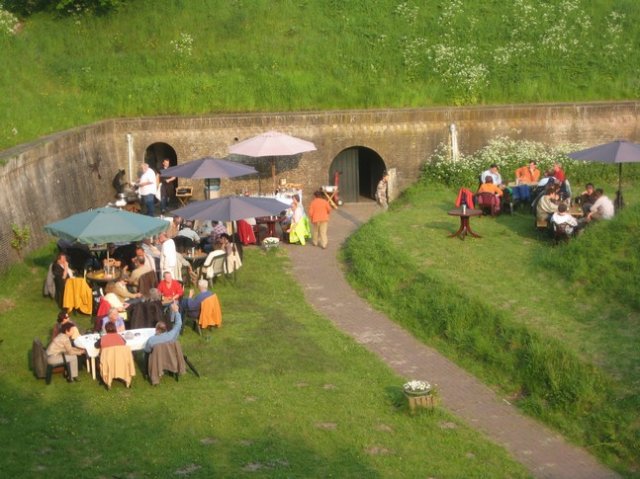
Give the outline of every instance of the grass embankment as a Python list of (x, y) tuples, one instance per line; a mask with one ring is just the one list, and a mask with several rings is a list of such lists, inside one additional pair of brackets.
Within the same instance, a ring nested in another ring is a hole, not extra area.
[(449, 105), (632, 99), (640, 97), (640, 48), (640, 12), (634, 0), (582, 0), (498, 2), (470, 2), (443, 0), (439, 2), (401, 2), (397, 0), (351, 1), (191, 0), (185, 3), (168, 0), (131, 0), (119, 11), (100, 17), (78, 15), (60, 18), (41, 13), (26, 19), (16, 35), (0, 34), (0, 130), (0, 149), (28, 141), (49, 133), (111, 117), (242, 111), (290, 111), (318, 109), (413, 107)]
[[(203, 377), (198, 378), (189, 373), (178, 382), (166, 376), (156, 388), (135, 376), (131, 390), (118, 383), (108, 392), (82, 371), (79, 384), (68, 384), (57, 374), (49, 387), (27, 370), (27, 352), (35, 335), (47, 339), (56, 311), (52, 300), (41, 297), (41, 286), (50, 254), (37, 254), (0, 277), (0, 441), (3, 445), (0, 467), (5, 477), (168, 477), (426, 477), (528, 477), (523, 468), (507, 457), (506, 453), (441, 410), (410, 416), (399, 389), (404, 381), (355, 342), (341, 334), (306, 305), (301, 290), (289, 274), (286, 254), (248, 249), (236, 284), (221, 282), (214, 288), (220, 296), (224, 315), (223, 327), (199, 337), (189, 329), (181, 339), (184, 350)], [(90, 318), (78, 316), (81, 329), (88, 328)]]
[(640, 446), (639, 415), (640, 406), (639, 333), (637, 233), (640, 229), (640, 209), (636, 201), (612, 221), (590, 226), (583, 236), (566, 245), (553, 248), (549, 241), (537, 236), (529, 212), (495, 218), (473, 218), (472, 227), (484, 237), (462, 241), (446, 237), (457, 228), (458, 219), (446, 216), (457, 193), (439, 186), (421, 184), (409, 189), (393, 206), (390, 214), (378, 216), (349, 239), (345, 252), (351, 282), (371, 302), (426, 343), (437, 348), (498, 389), (510, 401), (553, 426), (615, 468), (631, 476), (638, 473)]

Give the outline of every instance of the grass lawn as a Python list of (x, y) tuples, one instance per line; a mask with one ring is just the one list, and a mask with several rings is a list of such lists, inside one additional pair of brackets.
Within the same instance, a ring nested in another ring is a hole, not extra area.
[(482, 1), (319, 0), (129, 0), (117, 11), (104, 15), (59, 15), (44, 12), (23, 18), (15, 36), (0, 27), (0, 91), (8, 93), (0, 96), (0, 149), (33, 140), (40, 136), (106, 118), (156, 115), (251, 111), (291, 111), (455, 105), (637, 99), (640, 95), (638, 67), (640, 60), (640, 11), (635, 0)]
[[(637, 296), (637, 253), (633, 250), (640, 224), (638, 189), (625, 188), (628, 206), (614, 222), (591, 225), (584, 235), (567, 245), (553, 246), (551, 241), (535, 232), (533, 215), (524, 211), (508, 216), (471, 218), (471, 227), (484, 237), (462, 241), (446, 236), (458, 228), (459, 219), (447, 215), (457, 193), (436, 184), (422, 184), (410, 188), (392, 207), (389, 214), (378, 216), (350, 239), (345, 256), (350, 265), (350, 278), (365, 297), (425, 342), (434, 346), (479, 376), (525, 410), (551, 424), (624, 473), (637, 473), (640, 449), (639, 432), (640, 354), (637, 346), (640, 339), (640, 314), (632, 294), (626, 293), (627, 283), (633, 283)], [(569, 258), (582, 258), (594, 273), (585, 277), (575, 275)], [(620, 244), (605, 247), (604, 238)], [(376, 273), (385, 270), (384, 279)]]
[[(81, 371), (79, 384), (68, 384), (57, 374), (49, 386), (34, 378), (27, 368), (27, 354), (33, 337), (47, 338), (57, 312), (52, 300), (41, 297), (41, 286), (52, 251), (40, 251), (2, 276), (0, 283), (0, 418), (0, 442), (4, 445), (0, 467), (5, 477), (301, 477), (451, 477), (529, 477), (525, 470), (502, 450), (440, 409), (410, 415), (400, 390), (405, 379), (396, 376), (374, 356), (336, 330), (303, 302), (302, 292), (289, 273), (289, 259), (284, 251), (245, 250), (245, 262), (236, 283), (220, 281), (215, 287), (223, 306), (224, 322), (220, 330), (206, 331), (201, 338), (188, 329), (181, 339), (184, 350), (201, 374), (201, 379), (189, 373), (177, 382), (167, 376), (154, 388), (137, 375), (130, 390), (118, 383), (108, 392)], [(89, 317), (76, 316), (82, 331), (89, 327)]]

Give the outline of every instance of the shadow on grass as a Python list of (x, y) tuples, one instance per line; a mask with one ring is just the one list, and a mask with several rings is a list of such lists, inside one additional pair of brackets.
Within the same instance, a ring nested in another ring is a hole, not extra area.
[[(0, 465), (6, 477), (22, 477), (45, 473), (50, 477), (67, 477), (70, 466), (91, 472), (90, 476), (121, 477), (164, 477), (189, 473), (189, 477), (214, 477), (216, 473), (226, 477), (239, 477), (252, 472), (285, 477), (329, 477), (333, 471), (340, 471), (343, 477), (380, 477), (353, 452), (330, 446), (331, 452), (321, 453), (311, 442), (285, 438), (269, 430), (268, 426), (252, 425), (243, 429), (242, 424), (231, 430), (222, 430), (213, 423), (208, 428), (179, 419), (183, 416), (182, 405), (168, 402), (167, 391), (161, 394), (149, 390), (117, 388), (108, 392), (97, 388), (90, 391), (81, 383), (54, 382), (48, 386), (42, 382), (19, 392), (7, 381), (0, 381), (0, 391), (4, 392), (3, 407), (0, 413), (0, 438), (3, 444), (3, 458)], [(147, 396), (144, 401), (134, 398), (143, 394)]]

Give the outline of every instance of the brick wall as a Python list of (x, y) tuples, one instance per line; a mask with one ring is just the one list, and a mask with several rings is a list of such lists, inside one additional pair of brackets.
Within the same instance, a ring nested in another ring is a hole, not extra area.
[[(490, 138), (501, 135), (555, 144), (570, 142), (592, 145), (620, 138), (640, 140), (639, 121), (640, 102), (521, 105), (483, 107), (337, 111), (319, 112), (217, 115), (194, 117), (156, 117), (109, 120), (63, 132), (0, 153), (0, 200), (5, 206), (0, 213), (0, 270), (18, 258), (10, 246), (12, 223), (31, 227), (30, 249), (42, 246), (50, 239), (42, 230), (43, 225), (91, 207), (102, 206), (113, 200), (112, 178), (118, 169), (131, 170), (134, 178), (148, 146), (157, 142), (167, 143), (176, 150), (179, 164), (205, 156), (226, 157), (231, 144), (269, 130), (277, 130), (315, 142), (317, 150), (300, 156), (288, 163), (278, 161), (278, 177), (285, 176), (290, 183), (303, 183), (309, 189), (325, 184), (331, 163), (340, 152), (350, 147), (366, 147), (376, 152), (383, 160), (386, 168), (395, 170), (394, 194), (398, 194), (417, 179), (421, 166), (439, 144), (448, 141), (449, 124), (456, 123), (461, 151), (470, 153), (484, 146)], [(258, 191), (257, 178), (222, 180), (221, 195), (243, 189)], [(263, 191), (269, 184), (269, 166), (260, 160), (246, 160), (263, 172)], [(193, 182), (195, 199), (203, 199), (203, 183)]]

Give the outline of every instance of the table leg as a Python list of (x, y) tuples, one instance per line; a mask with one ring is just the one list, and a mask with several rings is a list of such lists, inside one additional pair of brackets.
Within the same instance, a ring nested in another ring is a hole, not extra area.
[(460, 226), (458, 230), (456, 232), (449, 235), (447, 236), (449, 237), (453, 237), (460, 236), (465, 228), (464, 218), (462, 217), (460, 217)]
[(91, 357), (90, 360), (91, 364), (91, 368), (92, 376), (93, 380), (96, 380), (96, 372), (95, 361), (95, 357)]
[(465, 217), (464, 220), (466, 220), (465, 223), (465, 232), (476, 238), (481, 238), (481, 236), (472, 231), (471, 227), (470, 226), (470, 219), (469, 217)]

